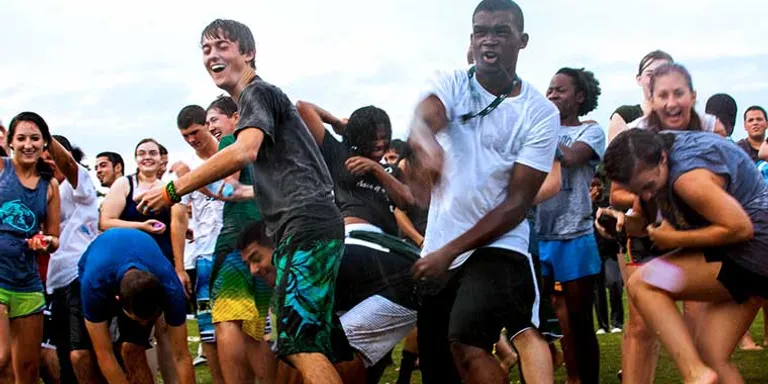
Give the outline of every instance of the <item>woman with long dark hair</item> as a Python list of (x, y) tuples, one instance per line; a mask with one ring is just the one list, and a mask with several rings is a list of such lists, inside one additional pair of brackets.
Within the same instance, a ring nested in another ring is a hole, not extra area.
[[(743, 382), (738, 369), (728, 360), (768, 293), (768, 256), (764, 251), (768, 245), (768, 188), (750, 158), (740, 149), (718, 136), (703, 132), (655, 133), (651, 131), (633, 129), (618, 135), (605, 153), (605, 169), (608, 177), (647, 202), (655, 202), (659, 207), (664, 221), (651, 220), (646, 216), (616, 214), (618, 227), (624, 227), (628, 233), (646, 233), (657, 248), (668, 253), (647, 263), (629, 279), (627, 287), (634, 304), (676, 363), (684, 381), (688, 383)], [(689, 330), (675, 303), (682, 300), (705, 302), (695, 329)], [(678, 117), (673, 114), (662, 114), (659, 121), (664, 127), (674, 125)]]
[(52, 141), (47, 124), (41, 116), (32, 112), (22, 112), (11, 121), (8, 133), (8, 144), (13, 150), (13, 158), (2, 158), (0, 168), (0, 382), (11, 382), (15, 376), (15, 383), (37, 383), (39, 376), (43, 322), (43, 309), (45, 302), (42, 283), (37, 264), (37, 252), (52, 253), (59, 248), (59, 225), (60, 215), (58, 182), (52, 178), (53, 172), (41, 157)]

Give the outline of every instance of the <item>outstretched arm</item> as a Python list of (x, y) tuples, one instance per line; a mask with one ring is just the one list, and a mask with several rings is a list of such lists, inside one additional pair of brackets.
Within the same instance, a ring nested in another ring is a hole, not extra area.
[(421, 102), (417, 108), (411, 127), (408, 143), (412, 150), (412, 158), (410, 162), (409, 185), (414, 196), (416, 203), (423, 207), (427, 205), (432, 187), (439, 182), (443, 164), (443, 155), (442, 148), (435, 138), (435, 134), (446, 127), (448, 123), (445, 105), (437, 96), (431, 95)]
[(86, 328), (90, 337), (97, 360), (98, 365), (106, 381), (111, 384), (129, 384), (126, 376), (117, 361), (114, 354), (114, 349), (110, 337), (107, 322), (93, 323), (85, 319)]

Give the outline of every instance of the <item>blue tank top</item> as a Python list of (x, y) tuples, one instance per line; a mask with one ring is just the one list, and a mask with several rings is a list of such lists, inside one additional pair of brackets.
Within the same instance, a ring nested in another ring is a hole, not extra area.
[(41, 292), (43, 288), (37, 266), (37, 254), (27, 248), (26, 240), (41, 231), (47, 213), (47, 192), (50, 181), (41, 177), (36, 187), (32, 189), (26, 187), (20, 182), (11, 158), (2, 158), (4, 168), (0, 172), (0, 288), (18, 292)]
[(125, 202), (125, 207), (119, 217), (120, 220), (135, 222), (144, 222), (150, 219), (155, 219), (166, 225), (166, 231), (159, 235), (153, 234), (149, 235), (155, 240), (165, 256), (173, 265), (174, 259), (171, 245), (170, 234), (170, 225), (171, 221), (170, 210), (163, 210), (160, 214), (146, 215), (140, 213), (137, 209), (137, 202), (133, 200), (134, 190), (134, 181), (135, 175), (130, 175), (128, 178), (130, 189)]

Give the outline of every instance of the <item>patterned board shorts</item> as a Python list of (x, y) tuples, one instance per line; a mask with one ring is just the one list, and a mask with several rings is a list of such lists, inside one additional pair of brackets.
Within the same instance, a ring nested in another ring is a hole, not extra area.
[(234, 321), (241, 322), (243, 331), (255, 340), (260, 341), (264, 340), (266, 331), (266, 324), (268, 320), (269, 304), (274, 290), (262, 279), (251, 275), (248, 265), (243, 261), (239, 252), (232, 252), (225, 257), (212, 284), (211, 291), (212, 322), (216, 323)]
[(276, 284), (272, 307), (275, 320), (272, 324), (277, 345), (277, 355), (282, 358), (296, 353), (323, 353), (332, 363), (352, 359), (352, 352), (338, 317), (333, 313), (335, 284), (344, 247), (343, 239), (331, 239), (317, 240), (296, 245), (292, 244), (293, 238), (290, 236), (282, 240), (273, 254), (273, 262), (276, 269)]

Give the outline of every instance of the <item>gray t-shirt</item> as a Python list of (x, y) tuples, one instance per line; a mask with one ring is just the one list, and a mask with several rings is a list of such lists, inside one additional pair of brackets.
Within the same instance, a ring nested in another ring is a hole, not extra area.
[(278, 88), (256, 77), (243, 91), (238, 101), (239, 119), (235, 136), (245, 129), (255, 128), (261, 130), (265, 136), (254, 165), (255, 175), (254, 191), (270, 235), (278, 242), (297, 233), (302, 235), (293, 240), (308, 241), (318, 238), (343, 238), (343, 221), (333, 197), (333, 183), (319, 148), (289, 98)]
[(589, 191), (591, 182), (595, 174), (595, 170), (605, 151), (605, 134), (600, 125), (586, 123), (576, 127), (561, 126), (559, 132), (559, 144), (570, 147), (577, 142), (582, 142), (592, 148), (596, 156), (585, 164), (574, 167), (563, 166), (561, 172), (562, 183), (560, 192), (553, 198), (542, 203), (538, 207), (536, 227), (539, 240), (570, 240), (593, 232), (592, 206)]

